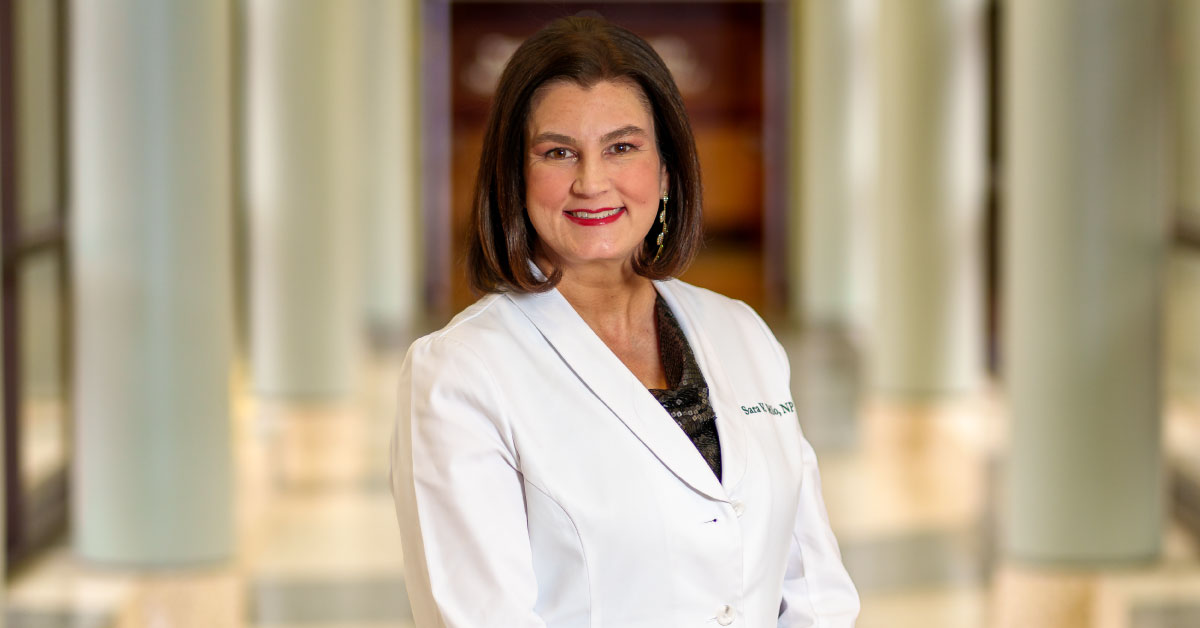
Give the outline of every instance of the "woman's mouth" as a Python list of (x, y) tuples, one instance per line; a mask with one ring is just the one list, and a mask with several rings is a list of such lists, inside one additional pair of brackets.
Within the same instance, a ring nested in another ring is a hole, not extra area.
[(565, 216), (578, 224), (589, 226), (608, 224), (618, 219), (625, 211), (625, 207), (616, 207), (614, 208), (604, 208), (592, 210), (585, 209), (569, 210), (563, 212)]

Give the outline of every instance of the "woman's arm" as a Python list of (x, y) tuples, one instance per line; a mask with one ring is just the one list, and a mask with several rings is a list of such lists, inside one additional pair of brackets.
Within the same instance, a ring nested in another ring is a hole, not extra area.
[[(815, 452), (796, 423), (794, 432), (802, 458), (800, 495), (795, 515), (778, 620), (778, 628), (852, 628), (861, 608), (858, 594), (842, 562), (840, 552), (829, 522), (822, 494), (820, 476)], [(790, 381), (790, 362), (783, 348), (765, 323), (752, 309), (745, 307), (757, 323), (774, 353), (786, 387)]]
[(803, 457), (803, 469), (801, 492), (795, 520), (785, 576), (778, 626), (784, 628), (818, 627), (823, 628), (852, 628), (859, 611), (860, 604), (857, 592), (843, 565), (837, 543), (830, 526), (822, 496), (816, 456), (808, 442), (800, 435)]
[(532, 612), (537, 595), (524, 505), (523, 480), (518, 472), (515, 448), (502, 416), (503, 400), (486, 366), (466, 345), (445, 337), (427, 337), (414, 344), (405, 360), (400, 380), (398, 417), (392, 443), (392, 488), (402, 535), (406, 582), (416, 625), (422, 628), (480, 628), (485, 627), (544, 628), (545, 623)]

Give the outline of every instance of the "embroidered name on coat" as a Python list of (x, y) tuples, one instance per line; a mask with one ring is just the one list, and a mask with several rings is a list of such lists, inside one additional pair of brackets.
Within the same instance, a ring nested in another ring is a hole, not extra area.
[(740, 407), (744, 414), (748, 415), (764, 413), (779, 416), (786, 414), (795, 412), (794, 402), (789, 401), (774, 405), (764, 402), (760, 402), (756, 405), (746, 406), (744, 405)]

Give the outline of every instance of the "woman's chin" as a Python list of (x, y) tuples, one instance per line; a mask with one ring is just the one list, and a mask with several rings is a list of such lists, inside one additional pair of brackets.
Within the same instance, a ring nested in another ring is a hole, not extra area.
[(561, 259), (559, 264), (566, 269), (574, 269), (583, 270), (587, 269), (619, 271), (626, 267), (631, 266), (633, 256), (631, 252), (593, 252), (588, 254), (580, 254)]

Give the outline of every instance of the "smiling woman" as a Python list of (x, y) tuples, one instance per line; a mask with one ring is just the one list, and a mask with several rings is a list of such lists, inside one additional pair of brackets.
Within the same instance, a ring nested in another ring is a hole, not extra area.
[(825, 512), (816, 460), (792, 412), (788, 358), (767, 327), (747, 305), (672, 279), (694, 257), (700, 234), (700, 179), (694, 141), (678, 89), (662, 61), (645, 40), (602, 19), (575, 17), (554, 22), (518, 47), (501, 77), (488, 122), (475, 189), (469, 267), (474, 287), (486, 296), (410, 348), (403, 367), (392, 457), (392, 484), (405, 552), (406, 583), (418, 627), (644, 627), (721, 625), (849, 628), (858, 614), (858, 596), (842, 564)]
[(613, 274), (631, 270), (631, 261), (660, 211), (660, 199), (668, 194), (668, 177), (653, 134), (653, 117), (638, 85), (627, 81), (604, 81), (585, 88), (570, 82), (555, 82), (542, 87), (534, 98), (530, 120), (532, 138), (525, 168), (527, 212), (538, 238), (533, 257), (540, 268), (554, 268), (573, 275), (581, 273)]
[[(509, 61), (497, 87), (486, 127), (471, 211), (472, 236), (468, 250), (468, 270), (473, 289), (485, 293), (508, 290), (540, 292), (557, 286), (563, 267), (536, 265), (538, 233), (527, 208), (536, 162), (560, 161), (582, 177), (566, 191), (591, 196), (606, 165), (627, 152), (659, 161), (662, 188), (651, 191), (654, 206), (667, 195), (665, 226), (671, 234), (656, 261), (657, 231), (643, 230), (643, 244), (627, 262), (634, 273), (652, 280), (679, 275), (693, 259), (701, 233), (701, 197), (699, 161), (683, 99), (661, 59), (645, 41), (628, 31), (591, 18), (571, 18), (541, 31), (522, 44)], [(596, 209), (591, 200), (558, 209)], [(604, 33), (584, 24), (605, 23)]]

